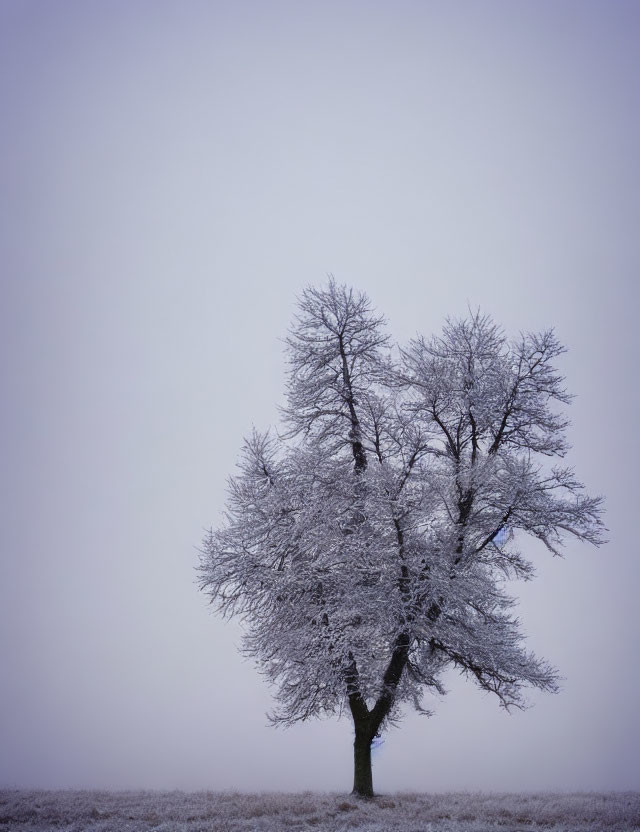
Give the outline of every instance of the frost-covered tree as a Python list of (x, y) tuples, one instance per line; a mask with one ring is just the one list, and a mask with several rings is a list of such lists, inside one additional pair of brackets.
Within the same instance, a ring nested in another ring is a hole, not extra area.
[(529, 533), (558, 555), (566, 537), (602, 543), (601, 499), (588, 497), (570, 469), (552, 462), (566, 453), (565, 422), (558, 410), (570, 400), (554, 362), (564, 350), (552, 332), (523, 335), (511, 342), (488, 317), (478, 313), (447, 323), (440, 337), (413, 340), (405, 349), (392, 348), (383, 318), (375, 314), (367, 297), (331, 281), (324, 289), (307, 288), (287, 340), (289, 370), (283, 434), (254, 432), (245, 442), (238, 474), (230, 480), (226, 523), (206, 537), (202, 550), (201, 585), (222, 614), (239, 616), (245, 624), (244, 648), (277, 687), (278, 709), (270, 718), (287, 726), (314, 716), (349, 713), (354, 724), (354, 794), (372, 796), (371, 743), (407, 702), (422, 711), (424, 692), (444, 693), (441, 680), (445, 668), (455, 665), (481, 688), (494, 693), (505, 708), (523, 705), (522, 687), (556, 690), (556, 671), (524, 649), (513, 601), (505, 591), (506, 579), (532, 577), (532, 564), (516, 549), (517, 538)]

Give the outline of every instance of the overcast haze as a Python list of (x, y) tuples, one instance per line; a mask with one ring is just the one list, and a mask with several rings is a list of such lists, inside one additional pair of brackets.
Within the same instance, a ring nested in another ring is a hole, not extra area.
[(238, 654), (239, 629), (210, 615), (193, 572), (204, 527), (217, 525), (243, 434), (275, 423), (285, 381), (282, 342), (301, 288), (324, 282), (328, 273), (368, 294), (400, 343), (478, 305), (511, 333), (553, 326), (570, 351), (560, 364), (573, 394), (570, 462), (590, 492), (607, 496), (608, 546), (571, 545), (562, 561), (528, 544), (539, 574), (534, 583), (517, 587), (528, 644), (558, 667), (565, 679), (560, 695), (532, 695), (533, 709), (507, 716), (490, 697), (452, 673), (432, 720), (410, 714), (373, 756), (376, 789), (640, 789), (638, 553), (638, 280), (640, 261), (640, 4), (633, 2), (34, 2), (3, 0), (0, 6), (0, 199), (3, 481), (0, 508), (0, 786), (349, 790), (352, 776), (351, 725), (346, 721), (313, 722), (284, 732), (266, 726), (271, 697), (264, 681)]

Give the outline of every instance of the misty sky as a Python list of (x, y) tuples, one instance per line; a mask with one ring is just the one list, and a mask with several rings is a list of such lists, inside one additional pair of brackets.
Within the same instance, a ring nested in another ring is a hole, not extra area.
[(3, 450), (0, 537), (0, 786), (350, 790), (352, 777), (351, 725), (345, 720), (308, 723), (287, 731), (267, 727), (270, 691), (252, 666), (238, 655), (239, 629), (210, 615), (194, 574), (203, 528), (218, 522), (243, 434), (275, 423), (285, 381), (282, 342), (301, 288), (329, 274), (368, 293), (399, 341), (438, 330), (446, 317), (480, 305), (511, 333), (553, 326), (570, 351), (560, 364), (573, 394), (570, 462), (591, 493), (607, 496), (608, 546), (571, 545), (562, 561), (527, 543), (539, 577), (518, 589), (529, 646), (558, 666), (564, 679), (560, 695), (534, 695), (532, 709), (507, 716), (493, 700), (453, 673), (432, 720), (410, 714), (373, 756), (376, 789), (640, 789), (638, 496), (640, 200), (640, 4), (621, 0), (529, 2), (194, 2), (1, 0), (0, 7), (0, 224)]

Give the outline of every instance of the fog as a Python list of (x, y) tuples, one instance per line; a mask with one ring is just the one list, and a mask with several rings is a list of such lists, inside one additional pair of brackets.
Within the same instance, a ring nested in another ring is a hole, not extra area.
[(3, 462), (0, 539), (0, 786), (347, 791), (351, 784), (351, 729), (347, 720), (309, 723), (284, 731), (266, 725), (272, 694), (253, 666), (238, 655), (239, 627), (212, 616), (196, 584), (197, 548), (205, 528), (220, 522), (226, 487), (245, 433), (277, 422), (284, 386), (283, 338), (302, 287), (325, 282), (327, 272), (369, 295), (399, 341), (438, 330), (446, 317), (480, 306), (510, 333), (553, 326), (569, 350), (561, 365), (573, 394), (570, 462), (591, 493), (606, 495), (609, 544), (568, 546), (564, 560), (527, 543), (538, 572), (535, 582), (516, 587), (529, 646), (557, 666), (564, 678), (559, 695), (532, 695), (530, 710), (507, 715), (490, 697), (453, 673), (431, 719), (410, 714), (374, 754), (374, 784), (378, 790), (638, 789), (640, 766), (636, 515), (639, 445), (638, 347), (640, 6), (633, 2), (143, 2), (4, 2), (0, 6), (1, 337)]

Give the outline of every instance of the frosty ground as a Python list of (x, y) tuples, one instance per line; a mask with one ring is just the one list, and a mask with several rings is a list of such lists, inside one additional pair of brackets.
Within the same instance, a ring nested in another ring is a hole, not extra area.
[(530, 793), (512, 794), (451, 793), (437, 795), (407, 793), (381, 796), (369, 801), (358, 800), (346, 795), (309, 793), (299, 794), (253, 794), (202, 792), (193, 793), (177, 792), (34, 791), (5, 789), (0, 791), (0, 830), (82, 832), (135, 832), (145, 830), (160, 832), (227, 832), (316, 830), (366, 832), (462, 832), (549, 830), (560, 832), (628, 832), (640, 829), (640, 792), (562, 794)]

